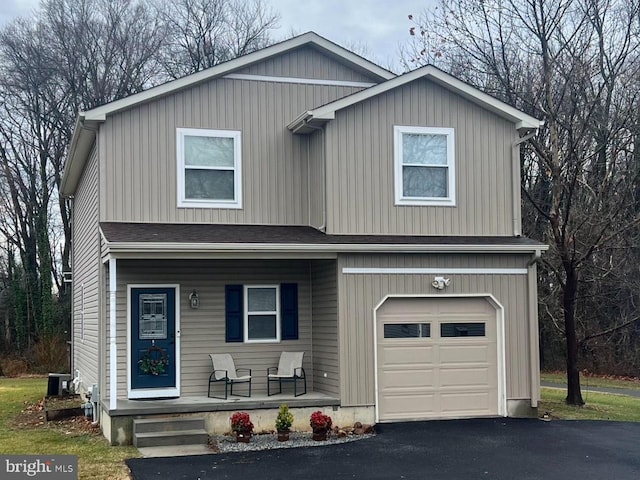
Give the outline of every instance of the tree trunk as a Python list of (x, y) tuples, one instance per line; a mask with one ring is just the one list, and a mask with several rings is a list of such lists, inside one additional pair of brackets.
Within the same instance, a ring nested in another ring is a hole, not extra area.
[(565, 325), (565, 331), (567, 351), (567, 392), (566, 403), (572, 405), (584, 405), (584, 401), (581, 394), (580, 380), (578, 366), (577, 362), (578, 358), (578, 346), (575, 315), (576, 305), (576, 295), (578, 284), (578, 275), (572, 265), (566, 268), (566, 283), (563, 292), (563, 306)]

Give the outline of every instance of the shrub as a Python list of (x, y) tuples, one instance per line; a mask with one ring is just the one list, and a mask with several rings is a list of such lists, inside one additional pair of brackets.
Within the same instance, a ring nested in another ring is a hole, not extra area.
[(275, 423), (277, 431), (285, 431), (290, 429), (294, 418), (292, 413), (291, 413), (287, 404), (281, 404), (277, 418)]
[(65, 335), (53, 335), (41, 337), (38, 342), (33, 345), (30, 351), (30, 357), (32, 361), (33, 369), (34, 373), (68, 373), (70, 368), (68, 364), (69, 360), (69, 352)]
[(28, 363), (24, 359), (20, 358), (5, 358), (2, 362), (2, 370), (5, 376), (14, 378), (17, 377), (22, 376), (27, 374), (29, 370)]
[(311, 428), (315, 431), (322, 430), (327, 430), (331, 429), (332, 425), (332, 420), (330, 416), (324, 414), (320, 411), (315, 411), (317, 412), (312, 413), (310, 419), (310, 424)]
[(254, 426), (251, 420), (249, 414), (245, 412), (237, 412), (232, 415), (231, 420), (231, 428), (233, 432), (244, 434), (252, 433)]

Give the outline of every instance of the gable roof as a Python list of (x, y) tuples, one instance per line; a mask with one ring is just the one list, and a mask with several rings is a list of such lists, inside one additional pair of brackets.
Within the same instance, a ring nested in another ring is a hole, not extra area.
[(311, 46), (319, 50), (324, 54), (343, 63), (380, 81), (384, 81), (396, 77), (393, 73), (354, 53), (312, 32), (303, 34), (248, 54), (217, 65), (208, 69), (157, 86), (84, 112), (79, 112), (69, 150), (59, 193), (64, 196), (73, 195), (94, 142), (99, 123), (104, 122), (108, 115), (145, 103), (213, 79), (221, 77), (248, 66), (304, 46)]
[(514, 123), (517, 130), (535, 130), (545, 123), (491, 96), (445, 72), (432, 65), (428, 65), (417, 69), (337, 100), (312, 110), (304, 112), (288, 125), (289, 129), (295, 133), (305, 134), (310, 133), (316, 128), (335, 118), (335, 112), (419, 79), (427, 79)]
[(385, 81), (396, 76), (395, 74), (334, 43), (313, 32), (303, 34), (248, 54), (217, 65), (208, 69), (157, 86), (141, 92), (82, 113), (86, 120), (104, 121), (107, 115), (184, 89), (221, 76), (247, 66), (298, 48), (302, 46), (314, 46), (329, 56), (342, 62), (357, 70), (365, 72), (381, 81)]

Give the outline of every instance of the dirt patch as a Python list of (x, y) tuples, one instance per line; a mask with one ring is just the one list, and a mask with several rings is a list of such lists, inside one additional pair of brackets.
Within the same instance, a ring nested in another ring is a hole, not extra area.
[(20, 413), (10, 423), (11, 427), (19, 429), (47, 429), (59, 431), (68, 435), (74, 436), (87, 435), (100, 435), (99, 427), (93, 426), (91, 420), (83, 416), (76, 416), (47, 422), (45, 416), (45, 410), (59, 410), (76, 408), (80, 406), (81, 402), (78, 396), (71, 396), (69, 397), (55, 397), (43, 398), (37, 402), (25, 402), (24, 406)]

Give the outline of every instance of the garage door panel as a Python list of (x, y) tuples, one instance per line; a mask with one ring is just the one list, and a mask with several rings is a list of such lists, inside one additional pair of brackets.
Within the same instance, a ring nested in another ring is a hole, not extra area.
[(476, 393), (467, 392), (463, 393), (448, 394), (446, 393), (441, 394), (441, 412), (446, 416), (466, 416), (471, 413), (477, 415), (488, 415), (494, 413), (493, 400), (492, 395), (486, 392), (478, 392)]
[(495, 358), (495, 344), (493, 345), (440, 345), (439, 350), (439, 360), (441, 365), (446, 364), (475, 363), (492, 363), (492, 357)]
[(426, 346), (420, 348), (403, 346), (387, 347), (382, 349), (383, 352), (381, 358), (382, 364), (383, 366), (392, 368), (395, 366), (409, 367), (412, 365), (432, 364), (434, 359), (433, 347), (424, 345)]
[(487, 387), (492, 379), (488, 368), (477, 367), (473, 368), (441, 368), (439, 378), (441, 387), (475, 387), (482, 386)]
[[(381, 420), (410, 420), (498, 415), (497, 330), (495, 308), (482, 298), (394, 298), (386, 302), (380, 309), (384, 314), (378, 316), (377, 332), (378, 412)], [(426, 334), (423, 327), (419, 335), (402, 323), (430, 324)], [(440, 337), (442, 323), (455, 323), (454, 327), (446, 326), (447, 337)], [(478, 329), (468, 323), (484, 323), (484, 329)], [(385, 324), (395, 326), (387, 328), (387, 339), (383, 333)], [(398, 337), (404, 330), (411, 332), (402, 338)], [(413, 335), (420, 338), (407, 338)]]
[(387, 395), (385, 404), (387, 407), (384, 413), (385, 417), (390, 418), (404, 418), (408, 417), (413, 418), (426, 414), (431, 414), (436, 413), (437, 399), (435, 394), (424, 393), (420, 394), (414, 393), (413, 394), (391, 395)]
[(432, 369), (416, 369), (414, 370), (385, 370), (382, 374), (382, 383), (385, 389), (400, 388), (414, 388), (418, 387), (425, 388), (431, 388), (434, 382), (434, 373)]

